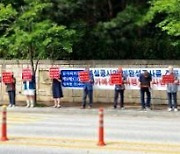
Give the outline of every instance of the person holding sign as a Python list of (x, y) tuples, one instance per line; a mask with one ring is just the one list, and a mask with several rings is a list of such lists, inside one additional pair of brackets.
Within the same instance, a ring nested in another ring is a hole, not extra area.
[(15, 107), (15, 103), (16, 91), (16, 80), (13, 74), (14, 73), (8, 74), (10, 75), (9, 77), (7, 73), (6, 75), (8, 76), (3, 76), (5, 85), (6, 85), (6, 92), (8, 92), (9, 100), (9, 107)]
[(81, 109), (85, 109), (86, 105), (86, 99), (88, 95), (89, 101), (89, 108), (92, 108), (93, 100), (93, 88), (94, 80), (93, 75), (90, 71), (89, 68), (86, 68), (85, 71), (83, 71), (79, 72), (79, 78), (80, 82), (84, 83), (83, 92), (83, 97)]
[[(150, 73), (146, 70), (145, 69), (144, 73), (140, 74), (139, 80), (140, 92), (141, 102), (142, 110), (150, 110), (151, 108), (151, 91), (150, 93), (151, 85), (152, 77)], [(145, 92), (147, 96), (146, 103), (145, 102)]]
[(166, 79), (167, 89), (168, 105), (169, 106), (168, 111), (173, 111), (173, 109), (176, 113), (178, 111), (177, 106), (177, 99), (178, 83), (178, 79), (176, 75), (173, 70), (173, 67), (171, 66), (168, 67), (168, 72), (166, 73), (166, 77), (167, 81)]
[(120, 80), (115, 84), (114, 99), (114, 109), (116, 109), (118, 104), (118, 96), (120, 93), (120, 102), (119, 106), (120, 104), (120, 109), (124, 109), (124, 93), (125, 87), (124, 83), (126, 82), (126, 78), (123, 74), (123, 72), (122, 68), (119, 68), (117, 74), (118, 72), (118, 77), (120, 77)]
[(24, 94), (26, 97), (26, 105), (27, 103), (26, 107), (29, 107), (27, 108), (31, 107), (33, 108), (35, 104), (34, 103), (35, 88), (35, 76), (31, 74), (30, 78), (28, 77), (22, 77), (24, 78), (23, 82)]
[(59, 71), (59, 68), (50, 68), (50, 72), (48, 73), (50, 73), (50, 77), (52, 80), (52, 91), (54, 103), (54, 106), (52, 107), (59, 108), (61, 107), (60, 100), (63, 96), (62, 86), (61, 83), (62, 79), (61, 75)]

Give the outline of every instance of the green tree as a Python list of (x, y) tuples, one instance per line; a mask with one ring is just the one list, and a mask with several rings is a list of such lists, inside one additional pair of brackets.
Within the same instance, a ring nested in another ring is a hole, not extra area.
[(161, 30), (166, 32), (168, 35), (172, 36), (173, 39), (175, 39), (175, 45), (180, 45), (180, 39), (179, 41), (180, 31), (180, 0), (154, 0), (150, 1), (150, 8), (145, 16), (144, 15), (143, 24), (146, 23), (154, 22), (152, 21), (158, 17), (159, 20), (158, 21), (157, 26), (161, 28)]
[[(31, 64), (33, 75), (35, 76), (39, 59), (43, 59), (48, 58), (54, 59), (58, 58), (67, 52), (72, 52), (73, 38), (75, 31), (73, 30), (68, 30), (65, 26), (59, 25), (53, 22), (45, 16), (42, 14), (53, 5), (47, 1), (37, 0), (36, 1), (32, 0), (24, 0), (25, 5), (21, 6), (21, 10), (18, 11), (12, 7), (9, 3), (7, 6), (0, 4), (1, 9), (0, 10), (1, 19), (0, 21), (2, 24), (0, 39), (0, 51), (3, 56), (9, 58), (18, 58), (20, 57), (24, 59), (29, 59)], [(36, 64), (33, 63), (36, 58)], [(8, 25), (4, 25), (5, 22)]]

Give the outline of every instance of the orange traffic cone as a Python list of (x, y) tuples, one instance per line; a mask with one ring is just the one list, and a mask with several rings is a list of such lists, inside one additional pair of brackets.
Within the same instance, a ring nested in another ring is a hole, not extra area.
[(104, 146), (105, 145), (104, 140), (104, 125), (103, 118), (104, 117), (103, 113), (104, 115), (103, 110), (104, 112), (103, 108), (100, 108), (99, 111), (99, 137), (98, 146)]
[(2, 134), (1, 141), (7, 141), (8, 140), (7, 135), (7, 131), (6, 118), (6, 113), (7, 109), (5, 105), (4, 105), (2, 109)]

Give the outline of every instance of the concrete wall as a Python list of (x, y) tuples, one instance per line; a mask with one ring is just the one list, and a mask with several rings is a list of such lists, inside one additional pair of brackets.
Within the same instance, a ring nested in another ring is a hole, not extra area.
[[(153, 67), (154, 68), (158, 67), (163, 68), (167, 67), (172, 64), (175, 67), (180, 67), (180, 61), (176, 60), (170, 61), (172, 60), (90, 60), (86, 61), (82, 60), (78, 61), (57, 61), (43, 60), (39, 62), (37, 73), (37, 97), (38, 101), (42, 101), (43, 103), (48, 105), (52, 104), (51, 86), (51, 82), (48, 77), (48, 72), (49, 68), (53, 65), (65, 68), (76, 68), (80, 67), (80, 68), (88, 66), (90, 67), (105, 68), (116, 68), (120, 66), (124, 67), (139, 68), (149, 68)], [(23, 95), (22, 85), (21, 74), (22, 69), (27, 67), (29, 65), (30, 67), (29, 61), (23, 60), (24, 61), (14, 60), (0, 60), (0, 70), (2, 73), (2, 70), (13, 71), (15, 76), (17, 80), (16, 89), (17, 98), (17, 102), (25, 102), (25, 98)], [(113, 94), (114, 96), (113, 90), (94, 90), (94, 102), (113, 103)], [(67, 102), (81, 102), (82, 98), (82, 90), (63, 89), (64, 97), (62, 101)], [(139, 103), (140, 98), (139, 97), (139, 90), (125, 90), (125, 103)], [(167, 104), (166, 93), (165, 91), (153, 91), (152, 102), (154, 104)], [(1, 104), (8, 101), (7, 93), (5, 91), (5, 84), (1, 84), (0, 92), (0, 96)], [(180, 95), (178, 91), (178, 101), (180, 104)]]

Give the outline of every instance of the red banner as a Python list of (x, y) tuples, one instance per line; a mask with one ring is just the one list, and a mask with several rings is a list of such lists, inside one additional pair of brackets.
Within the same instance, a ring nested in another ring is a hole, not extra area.
[(32, 79), (32, 73), (31, 69), (27, 68), (25, 69), (23, 69), (22, 72), (22, 80), (27, 81), (31, 81)]
[(162, 82), (166, 84), (170, 83), (174, 83), (174, 75), (163, 75), (162, 78)]
[(59, 79), (60, 75), (60, 72), (58, 67), (51, 67), (49, 71), (49, 75), (51, 79)]
[(10, 72), (2, 72), (2, 79), (4, 83), (12, 83), (13, 81), (12, 74), (14, 73)]
[(115, 74), (111, 74), (110, 77), (110, 81), (113, 86), (114, 84), (117, 85), (122, 85), (123, 84), (122, 75), (119, 73), (113, 73)]
[(87, 71), (80, 71), (78, 74), (80, 82), (89, 82), (90, 78), (89, 76), (89, 72)]

